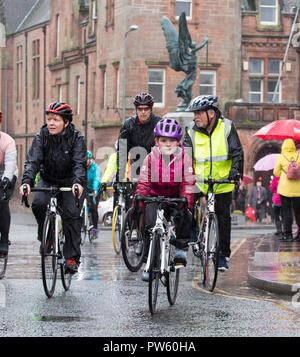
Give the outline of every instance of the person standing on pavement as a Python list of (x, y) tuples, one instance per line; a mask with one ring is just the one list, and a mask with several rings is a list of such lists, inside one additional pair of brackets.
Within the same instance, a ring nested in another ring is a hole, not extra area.
[[(10, 210), (9, 205), (9, 200), (13, 193), (18, 174), (17, 163), (17, 153), (15, 141), (11, 136), (1, 131), (0, 132), (0, 178), (1, 176), (0, 185), (0, 217), (1, 215), (0, 224), (0, 255), (7, 255), (9, 248), (9, 234), (11, 218)], [(2, 118), (2, 114), (0, 111), (0, 123)]]
[(92, 152), (88, 150), (87, 153), (87, 168), (88, 190), (88, 194), (87, 198), (89, 203), (89, 207), (91, 212), (93, 226), (92, 233), (93, 238), (96, 239), (98, 238), (98, 209), (99, 195), (98, 193), (101, 182), (100, 181), (100, 175), (101, 175), (99, 166), (93, 161), (93, 157)]
[[(27, 195), (30, 195), (30, 187), (33, 187), (36, 175), (39, 171), (40, 175), (38, 182), (37, 187), (48, 187), (52, 186), (67, 187), (72, 187), (72, 192), (61, 192), (58, 198), (58, 202), (62, 209), (62, 220), (66, 241), (64, 245), (64, 256), (66, 259), (66, 267), (72, 273), (77, 273), (81, 254), (80, 246), (81, 236), (81, 219), (80, 214), (83, 201), (82, 193), (87, 184), (87, 151), (84, 137), (75, 127), (72, 123), (73, 114), (71, 108), (68, 104), (61, 102), (52, 102), (46, 110), (46, 124), (42, 126), (41, 130), (34, 138), (31, 146), (27, 154), (22, 179), (22, 185), (19, 191), (21, 196), (24, 194), (23, 185), (27, 185)], [(49, 197), (45, 192), (36, 192), (32, 204), (32, 210), (38, 224), (38, 240), (42, 241), (43, 228)], [(81, 197), (79, 207), (76, 206), (75, 191), (76, 185), (79, 190), (79, 198)]]
[[(278, 157), (273, 171), (274, 175), (280, 177), (277, 191), (280, 196), (281, 204), (281, 211), (283, 227), (283, 232), (282, 241), (293, 241), (292, 231), (293, 215), (293, 209), (295, 214), (296, 223), (299, 228), (300, 224), (300, 179), (290, 179), (287, 177), (288, 167), (291, 160), (297, 161), (300, 166), (300, 155), (296, 151), (296, 147), (294, 141), (291, 139), (285, 139), (282, 145), (281, 153)], [(296, 241), (300, 241), (300, 235), (299, 232), (294, 240)]]
[(261, 177), (260, 176), (256, 183), (256, 186), (253, 187), (250, 192), (248, 199), (248, 207), (250, 206), (255, 210), (256, 220), (260, 222), (266, 217), (266, 203), (268, 198), (267, 191), (262, 185)]
[[(244, 154), (235, 126), (231, 120), (224, 118), (218, 106), (218, 98), (211, 96), (199, 96), (192, 100), (186, 111), (194, 112), (194, 120), (186, 129), (183, 144), (193, 160), (196, 178), (196, 185), (200, 192), (195, 194), (195, 199), (207, 194), (208, 186), (200, 182), (197, 182), (197, 178), (201, 179), (206, 178), (210, 175), (213, 179), (220, 179), (227, 178), (238, 181), (243, 176)], [(233, 184), (222, 184), (214, 186), (216, 204), (215, 209), (219, 225), (220, 246), (219, 263), (219, 270), (225, 270), (229, 269), (227, 262), (229, 260), (231, 252), (230, 248), (231, 234), (231, 211)]]

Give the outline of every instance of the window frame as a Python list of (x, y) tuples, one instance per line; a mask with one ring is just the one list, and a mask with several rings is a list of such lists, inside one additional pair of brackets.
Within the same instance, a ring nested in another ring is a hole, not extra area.
[[(279, 18), (278, 9), (279, 5), (278, 0), (273, 0), (275, 1), (275, 5), (263, 5), (261, 4), (261, 0), (259, 0), (259, 12), (260, 24), (263, 26), (278, 26), (279, 24)], [(275, 17), (274, 21), (262, 21), (261, 17), (262, 13), (261, 9), (263, 8), (266, 9), (275, 9)]]
[[(199, 95), (211, 95), (216, 96), (216, 70), (201, 70), (200, 68), (199, 79), (199, 87), (198, 85), (199, 91)], [(213, 85), (202, 84), (202, 87), (212, 87), (213, 89), (213, 93), (211, 94), (200, 94), (200, 90), (201, 84), (200, 79), (201, 73), (204, 74), (213, 74)]]
[[(160, 67), (158, 68), (150, 68), (152, 67), (148, 68), (148, 84), (147, 82), (148, 88), (148, 90), (151, 94), (151, 92), (149, 89), (149, 85), (161, 85), (162, 87), (162, 102), (157, 102), (154, 98), (154, 107), (161, 108), (165, 107), (165, 95), (166, 77), (166, 72), (165, 68)], [(150, 71), (154, 71), (156, 72), (161, 71), (163, 75), (163, 81), (161, 82), (150, 82)]]
[(180, 16), (176, 14), (176, 6), (177, 2), (182, 2), (191, 4), (190, 5), (190, 14), (188, 17), (186, 14), (186, 19), (189, 20), (191, 20), (193, 15), (193, 1), (191, 0), (175, 0), (175, 19), (178, 20)]

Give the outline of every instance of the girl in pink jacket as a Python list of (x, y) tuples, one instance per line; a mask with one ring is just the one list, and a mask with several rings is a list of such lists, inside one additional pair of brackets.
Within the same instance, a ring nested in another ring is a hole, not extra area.
[[(175, 216), (176, 234), (176, 239), (174, 244), (177, 249), (174, 258), (175, 262), (186, 264), (186, 253), (188, 249), (188, 243), (190, 239), (190, 232), (192, 217), (191, 212), (193, 205), (193, 196), (195, 180), (192, 160), (189, 155), (185, 154), (184, 149), (180, 142), (183, 132), (181, 126), (177, 120), (169, 118), (163, 118), (157, 124), (154, 130), (155, 144), (150, 154), (148, 154), (143, 163), (135, 194), (143, 196), (150, 195), (154, 196), (175, 197), (186, 197), (188, 201), (188, 208), (185, 212), (181, 212), (180, 208), (175, 212), (167, 212), (167, 214)], [(145, 224), (147, 231), (155, 225), (157, 204), (147, 204)], [(148, 280), (143, 275), (141, 279)]]
[(276, 230), (275, 235), (280, 235), (281, 237), (282, 231), (282, 225), (280, 217), (281, 215), (281, 205), (280, 196), (277, 192), (279, 177), (275, 176), (274, 175), (270, 185), (270, 191), (273, 192), (272, 200), (273, 204), (273, 208), (275, 224)]

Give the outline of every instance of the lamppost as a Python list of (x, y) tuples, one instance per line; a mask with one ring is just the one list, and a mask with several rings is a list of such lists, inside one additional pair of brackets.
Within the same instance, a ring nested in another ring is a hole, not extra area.
[(127, 34), (132, 31), (138, 30), (138, 26), (136, 25), (131, 25), (129, 29), (126, 32), (124, 36), (124, 40), (123, 59), (123, 109), (122, 118), (123, 122), (125, 121), (126, 117), (126, 61), (127, 43)]

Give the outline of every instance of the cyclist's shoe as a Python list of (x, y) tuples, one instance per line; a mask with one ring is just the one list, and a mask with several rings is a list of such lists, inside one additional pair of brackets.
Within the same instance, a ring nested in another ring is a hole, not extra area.
[(226, 260), (225, 256), (223, 254), (219, 254), (218, 266), (218, 270), (220, 271), (224, 271), (229, 270), (229, 267)]
[(75, 259), (74, 258), (70, 258), (66, 260), (66, 271), (71, 272), (69, 273), (74, 274), (78, 272), (78, 265)]
[(149, 272), (145, 271), (144, 270), (141, 277), (142, 281), (149, 282)]
[(175, 254), (174, 257), (174, 264), (179, 264), (177, 265), (181, 264), (185, 266), (187, 263), (187, 256), (186, 251), (185, 251), (181, 249), (176, 248)]
[(93, 239), (97, 239), (98, 237), (98, 230), (95, 228), (93, 228), (92, 231), (92, 235)]

